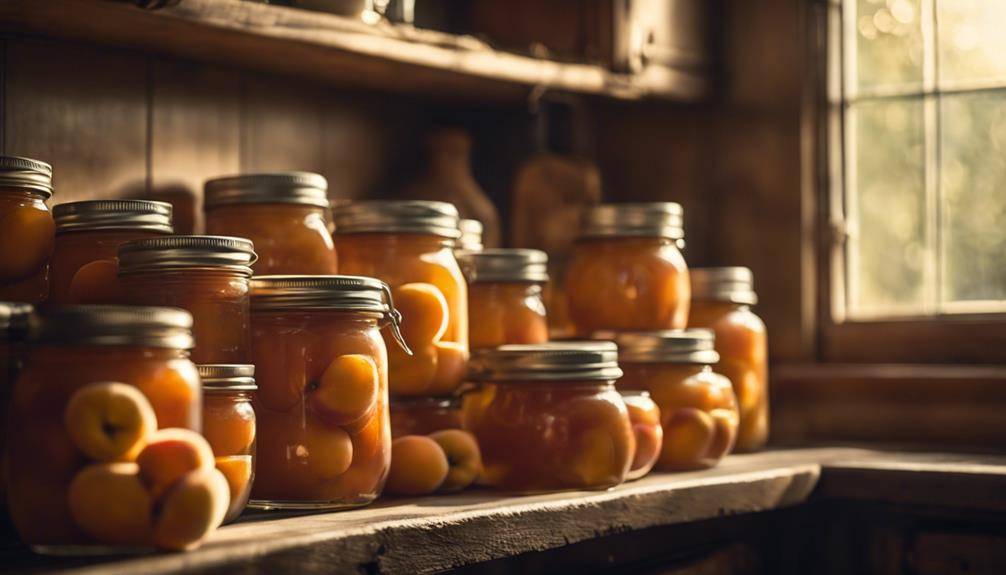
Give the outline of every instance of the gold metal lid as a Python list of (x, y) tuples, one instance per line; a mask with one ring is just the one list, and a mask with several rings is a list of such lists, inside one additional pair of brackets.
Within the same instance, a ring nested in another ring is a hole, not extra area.
[(611, 382), (622, 376), (622, 370), (618, 367), (617, 348), (613, 342), (589, 341), (569, 341), (538, 344), (512, 344), (478, 350), (473, 353), (469, 368), (469, 378), (475, 381), (490, 382), (569, 381), (592, 381)]
[(277, 172), (236, 175), (216, 178), (206, 181), (204, 185), (204, 211), (223, 205), (253, 203), (273, 203), (307, 205), (325, 208), (331, 206), (327, 196), (328, 182), (321, 174), (308, 172)]
[(33, 306), (29, 304), (20, 302), (12, 302), (0, 301), (0, 341), (20, 341), (24, 339), (28, 332), (29, 318), (33, 310)]
[(755, 305), (758, 299), (753, 287), (753, 273), (749, 268), (738, 266), (726, 267), (694, 268), (689, 270), (692, 294), (693, 299), (729, 302), (748, 305)]
[(187, 350), (195, 347), (191, 329), (193, 320), (190, 313), (182, 309), (166, 307), (119, 306), (103, 305), (81, 305), (77, 306), (59, 306), (43, 308), (31, 316), (29, 324), (29, 339), (33, 342), (50, 345), (130, 346), (181, 349)]
[(172, 205), (165, 202), (135, 199), (111, 199), (63, 203), (55, 205), (52, 210), (57, 234), (70, 231), (115, 230), (119, 229), (152, 231), (169, 234), (173, 233), (172, 220)]
[(549, 278), (547, 269), (548, 261), (547, 254), (541, 250), (497, 248), (480, 251), (464, 251), (456, 252), (456, 256), (467, 280), (472, 283), (479, 282), (547, 282)]
[(186, 269), (215, 269), (233, 271), (250, 277), (252, 273), (251, 266), (257, 259), (252, 243), (249, 239), (224, 236), (170, 236), (129, 241), (122, 244), (118, 251), (120, 275), (156, 271)]
[(0, 156), (0, 187), (27, 188), (37, 193), (46, 199), (52, 196), (53, 190), (52, 180), (53, 172), (51, 165), (45, 162), (24, 157), (10, 156)]
[(455, 245), (456, 249), (470, 251), (480, 251), (484, 249), (483, 238), (484, 226), (479, 220), (471, 219), (460, 219), (458, 225), (460, 236)]
[(620, 363), (664, 363), (713, 364), (719, 362), (719, 356), (714, 347), (714, 331), (706, 329), (691, 328), (680, 330), (669, 330), (646, 332), (598, 332), (593, 335), (597, 339), (614, 341), (618, 348), (618, 355)]
[(352, 202), (340, 206), (335, 215), (336, 234), (377, 233), (408, 233), (434, 235), (453, 240), (461, 236), (458, 211), (454, 205), (446, 202), (428, 201), (413, 201), (382, 200)]
[(677, 240), (684, 238), (682, 206), (673, 202), (653, 202), (647, 203), (602, 204), (591, 207), (585, 214), (581, 228), (580, 237), (664, 237)]
[(207, 391), (253, 391), (257, 389), (255, 378), (255, 366), (250, 364), (203, 364), (197, 366), (203, 389)]

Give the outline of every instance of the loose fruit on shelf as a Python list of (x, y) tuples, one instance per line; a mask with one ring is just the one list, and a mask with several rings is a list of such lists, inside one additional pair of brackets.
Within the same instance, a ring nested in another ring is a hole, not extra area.
[(471, 433), (457, 429), (447, 429), (432, 433), (429, 435), (442, 449), (446, 455), (449, 467), (447, 475), (438, 490), (442, 492), (452, 492), (459, 491), (473, 484), (481, 472), (481, 456), (477, 442)]
[(385, 489), (389, 494), (404, 495), (423, 495), (433, 493), (443, 485), (449, 474), (450, 466), (447, 456), (437, 441), (425, 436), (410, 435), (394, 439), (392, 445), (391, 464)]

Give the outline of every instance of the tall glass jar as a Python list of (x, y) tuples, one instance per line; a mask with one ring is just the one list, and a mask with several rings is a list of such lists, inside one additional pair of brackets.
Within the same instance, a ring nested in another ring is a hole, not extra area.
[(0, 156), (0, 255), (0, 300), (33, 303), (43, 303), (49, 294), (49, 260), (53, 250), (55, 227), (52, 216), (45, 203), (53, 193), (51, 165), (33, 159), (10, 156)]
[[(191, 315), (181, 309), (114, 306), (64, 306), (45, 309), (32, 319), (30, 334), (31, 349), (13, 390), (8, 428), (9, 498), (12, 519), (23, 542), (36, 546), (93, 544), (93, 540), (84, 534), (71, 517), (68, 487), (78, 472), (90, 462), (82, 446), (94, 443), (98, 434), (80, 423), (71, 427), (64, 417), (68, 404), (77, 391), (94, 383), (117, 382), (137, 387), (149, 400), (160, 428), (179, 427), (201, 431), (202, 402), (199, 375), (187, 352), (192, 346)], [(106, 409), (113, 410), (111, 399)]]
[(619, 361), (625, 374), (618, 382), (619, 389), (647, 391), (660, 410), (663, 444), (655, 469), (668, 471), (701, 469), (715, 466), (732, 449), (737, 436), (738, 416), (737, 403), (729, 379), (712, 371), (719, 358), (714, 348), (714, 333), (703, 328), (654, 332), (619, 333), (613, 336), (608, 332), (596, 334), (601, 339), (614, 337), (619, 349)]
[[(118, 288), (117, 273), (117, 254), (119, 245), (127, 241), (172, 234), (172, 208), (170, 204), (155, 201), (126, 199), (84, 201), (59, 204), (52, 208), (56, 226), (56, 239), (50, 267), (50, 288), (49, 303), (57, 304), (78, 303), (121, 303), (122, 296)], [(76, 273), (86, 267), (79, 278)]]
[(6, 471), (7, 465), (6, 446), (7, 420), (12, 387), (22, 364), (24, 352), (24, 340), (27, 334), (28, 318), (32, 310), (32, 305), (22, 303), (0, 302), (0, 509), (6, 510)]
[(606, 204), (593, 207), (586, 213), (580, 235), (567, 268), (564, 286), (571, 319), (582, 337), (599, 330), (633, 331), (684, 328), (687, 322), (690, 297), (690, 286), (687, 266), (678, 246), (683, 236), (683, 214), (681, 206), (675, 203)]
[(403, 315), (402, 331), (414, 354), (410, 356), (389, 344), (390, 388), (392, 396), (447, 396), (455, 391), (463, 379), (469, 351), (467, 286), (452, 249), (454, 241), (458, 238), (458, 212), (452, 204), (427, 201), (372, 201), (349, 203), (336, 213), (336, 239), (342, 273), (375, 277), (388, 283), (392, 288)]
[(399, 315), (392, 305), (389, 286), (373, 278), (346, 276), (263, 276), (254, 278), (252, 302), (253, 352), (258, 387), (253, 400), (258, 420), (257, 473), (252, 493), (252, 506), (268, 509), (333, 509), (365, 505), (380, 495), (390, 463), (391, 439), (388, 405), (387, 351), (380, 330), (389, 324), (397, 342)]
[(254, 243), (259, 258), (253, 266), (256, 275), (285, 274), (303, 274), (318, 275), (335, 274), (337, 270), (336, 252), (327, 224), (330, 206), (327, 196), (328, 181), (319, 174), (304, 172), (279, 172), (224, 177), (208, 180), (205, 185), (204, 208), (206, 215), (206, 233), (212, 235), (234, 236), (248, 238)]
[(252, 397), (257, 388), (254, 376), (255, 366), (247, 364), (204, 364), (198, 366), (203, 392), (203, 434), (213, 450), (216, 466), (224, 475), (230, 488), (230, 503), (223, 522), (231, 522), (239, 516), (248, 502), (255, 473), (256, 431), (256, 416), (252, 403)]
[(194, 319), (195, 348), (191, 354), (196, 363), (249, 363), (249, 282), (256, 256), (251, 241), (243, 238), (216, 236), (170, 236), (126, 242), (119, 247), (119, 276), (126, 301), (138, 305), (162, 305), (175, 306), (188, 310)]
[(480, 385), (475, 401), (465, 401), (465, 423), (477, 439), (483, 458), (482, 482), (498, 489), (516, 492), (538, 492), (577, 489), (606, 489), (624, 482), (632, 462), (634, 438), (626, 406), (612, 383), (621, 376), (615, 345), (609, 342), (563, 342), (532, 345), (508, 345), (478, 351), (472, 363), (472, 379)]
[(747, 267), (696, 268), (691, 276), (693, 299), (689, 325), (695, 327), (712, 329), (716, 333), (715, 347), (721, 358), (715, 370), (729, 378), (733, 386), (739, 404), (740, 418), (736, 447), (738, 451), (752, 451), (762, 448), (767, 442), (769, 431), (768, 367), (767, 336), (765, 324), (750, 308), (757, 303), (757, 296), (753, 289), (753, 275)]
[(506, 249), (501, 248), (472, 252), (459, 252), (458, 257), (469, 284), (468, 307), (472, 316), (479, 319), (469, 323), (469, 342), (472, 349), (497, 346), (505, 344), (530, 344), (547, 342), (549, 336), (545, 305), (543, 301), (543, 286), (548, 280), (547, 266), (548, 258), (543, 251), (528, 249)]

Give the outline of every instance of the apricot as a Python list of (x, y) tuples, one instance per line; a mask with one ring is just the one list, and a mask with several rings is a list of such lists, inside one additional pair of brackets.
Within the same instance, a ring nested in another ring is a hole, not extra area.
[(157, 420), (151, 404), (139, 389), (128, 384), (113, 382), (92, 383), (77, 390), (70, 399), (64, 413), (64, 425), (73, 443), (87, 456), (98, 461), (133, 461), (157, 428)]
[(710, 414), (695, 408), (681, 407), (668, 414), (663, 426), (664, 440), (658, 466), (663, 469), (692, 469), (704, 466), (703, 461), (712, 446), (716, 423)]
[(439, 340), (444, 334), (447, 328), (449, 315), (448, 305), (443, 293), (433, 284), (416, 282), (404, 284), (394, 289), (393, 296), (395, 306), (402, 315), (401, 331), (407, 343), (411, 346), (434, 342)]
[(332, 428), (313, 426), (308, 429), (305, 445), (307, 450), (306, 459), (308, 468), (317, 476), (323, 479), (334, 479), (345, 473), (353, 461), (353, 445), (349, 434), (344, 430), (338, 427)]
[(138, 545), (148, 541), (151, 534), (153, 501), (142, 481), (137, 463), (112, 463), (92, 464), (82, 469), (71, 481), (68, 492), (68, 502), (71, 515), (81, 530), (101, 543), (116, 545)]
[(628, 459), (622, 455), (631, 444), (631, 438), (621, 445), (617, 437), (605, 428), (592, 428), (584, 430), (580, 435), (570, 461), (567, 480), (570, 484), (588, 486), (610, 486), (621, 482), (627, 469)]
[[(246, 403), (236, 404), (230, 403), (230, 398), (222, 397), (218, 398), (204, 397), (203, 424), (203, 435), (207, 440), (216, 456), (221, 456), (243, 454), (249, 451), (256, 438), (255, 414), (252, 407)], [(226, 405), (218, 404), (220, 400), (227, 401)]]
[(196, 547), (223, 522), (229, 504), (230, 494), (227, 480), (219, 470), (211, 467), (192, 471), (183, 475), (178, 481), (165, 495), (160, 506), (160, 513), (155, 523), (153, 533), (153, 543), (160, 548), (170, 550), (188, 550)]
[(321, 420), (332, 425), (341, 426), (355, 423), (365, 418), (374, 410), (378, 400), (379, 378), (376, 364), (370, 357), (360, 354), (347, 354), (335, 358), (324, 371), (316, 388), (310, 393), (309, 404)]
[(420, 395), (429, 392), (437, 373), (438, 350), (432, 343), (421, 346), (410, 346), (413, 355), (409, 356), (392, 341), (388, 349), (389, 371), (389, 384), (391, 395)]
[(481, 457), (477, 441), (471, 433), (457, 429), (446, 429), (429, 434), (429, 438), (434, 440), (439, 445), (446, 455), (449, 467), (446, 478), (440, 486), (438, 491), (451, 492), (462, 490), (472, 484), (478, 476), (481, 470)]
[(652, 468), (660, 454), (663, 440), (662, 426), (642, 423), (633, 424), (633, 430), (635, 438), (635, 449), (632, 463), (630, 467), (634, 479), (643, 476)]
[(737, 438), (738, 418), (735, 411), (728, 409), (716, 409), (709, 412), (714, 422), (715, 430), (714, 438), (708, 452), (707, 457), (711, 459), (715, 462), (731, 451)]
[(28, 278), (44, 267), (53, 250), (55, 233), (55, 224), (49, 212), (34, 208), (15, 208), (0, 220), (0, 252), (3, 256), (0, 260), (0, 281), (10, 283)]
[(118, 268), (116, 259), (102, 259), (90, 262), (78, 269), (71, 280), (68, 290), (68, 302), (74, 304), (115, 304), (124, 302), (126, 297), (124, 289), (118, 279)]
[(466, 346), (455, 342), (441, 341), (434, 344), (437, 357), (437, 369), (432, 385), (427, 392), (433, 395), (449, 395), (459, 386), (466, 373), (469, 354)]
[(179, 428), (169, 428), (156, 431), (136, 459), (141, 475), (154, 497), (158, 498), (183, 476), (190, 472), (212, 468), (215, 462), (212, 450), (206, 440), (195, 431)]
[(547, 321), (544, 315), (528, 308), (517, 308), (507, 319), (503, 343), (512, 344), (531, 344), (544, 343), (549, 340), (549, 333)]
[(223, 475), (227, 481), (230, 495), (230, 501), (226, 515), (225, 521), (230, 521), (236, 518), (241, 512), (247, 501), (248, 492), (253, 476), (253, 461), (250, 455), (221, 456), (215, 459), (215, 466)]
[(391, 463), (385, 488), (388, 493), (400, 495), (422, 495), (432, 493), (438, 489), (447, 479), (450, 468), (447, 456), (437, 441), (425, 436), (411, 435), (393, 439)]
[(192, 407), (201, 403), (199, 379), (195, 366), (188, 362), (179, 361), (158, 368), (152, 373), (137, 378), (136, 385), (150, 401), (153, 406), (159, 427), (164, 428), (180, 427), (195, 428), (199, 426), (201, 419), (201, 411)]

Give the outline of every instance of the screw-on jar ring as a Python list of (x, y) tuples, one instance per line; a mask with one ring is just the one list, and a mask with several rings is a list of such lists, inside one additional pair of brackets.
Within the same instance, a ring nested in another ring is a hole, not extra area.
[(331, 205), (327, 196), (328, 182), (322, 175), (309, 172), (277, 172), (269, 173), (247, 174), (215, 178), (207, 181), (204, 186), (204, 211), (224, 205), (258, 203), (277, 204), (296, 204), (327, 208)]
[(559, 381), (580, 382), (587, 381), (612, 382), (622, 376), (622, 370), (618, 367), (617, 348), (613, 342), (588, 341), (571, 341), (537, 344), (514, 344), (482, 349), (473, 352), (469, 368), (470, 379), (477, 382), (510, 382)]
[(405, 201), (382, 200), (353, 202), (340, 206), (335, 215), (336, 234), (377, 233), (408, 233), (438, 236), (455, 241), (461, 234), (458, 228), (459, 215), (455, 205), (446, 202), (430, 201)]
[(135, 199), (109, 199), (63, 203), (55, 205), (52, 210), (57, 234), (74, 231), (119, 230), (141, 230), (169, 234), (173, 233), (172, 218), (172, 205), (165, 202)]

